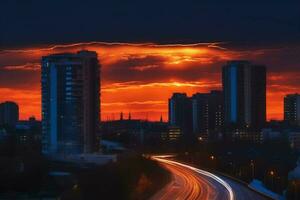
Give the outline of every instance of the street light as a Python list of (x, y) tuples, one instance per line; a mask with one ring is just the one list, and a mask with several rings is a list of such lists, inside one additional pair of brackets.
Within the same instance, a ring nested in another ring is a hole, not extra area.
[(297, 184), (295, 180), (293, 182), (292, 180), (292, 184), (294, 187), (294, 194), (293, 195), (295, 200), (299, 199), (298, 198)]
[(252, 175), (252, 179), (254, 179), (254, 166), (255, 168), (254, 161), (252, 159), (250, 163)]
[(215, 165), (214, 160), (215, 160), (215, 156), (211, 155), (209, 158), (211, 161), (211, 165), (212, 169), (215, 169)]
[(272, 169), (270, 172), (270, 173), (272, 184), (272, 189), (274, 189), (274, 177), (275, 173)]

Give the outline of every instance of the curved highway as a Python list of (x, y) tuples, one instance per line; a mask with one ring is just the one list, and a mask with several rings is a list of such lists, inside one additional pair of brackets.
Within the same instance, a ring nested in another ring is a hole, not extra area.
[(171, 182), (165, 187), (153, 196), (150, 200), (167, 200), (171, 199), (186, 200), (240, 200), (264, 200), (265, 198), (253, 191), (244, 186), (237, 183), (224, 178), (221, 178), (213, 174), (206, 171), (202, 170), (196, 168), (173, 160), (167, 159), (167, 156), (152, 156), (152, 159), (156, 160), (172, 173), (173, 178)]

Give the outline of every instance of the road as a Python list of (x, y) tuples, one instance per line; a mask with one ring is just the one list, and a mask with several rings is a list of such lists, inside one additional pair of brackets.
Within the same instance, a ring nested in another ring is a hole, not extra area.
[(165, 187), (154, 195), (150, 200), (168, 200), (172, 199), (183, 200), (226, 200), (262, 200), (267, 199), (262, 196), (242, 185), (236, 182), (223, 177), (221, 178), (209, 172), (169, 159), (165, 156), (153, 156), (152, 159), (156, 160), (172, 173), (173, 178), (171, 182)]

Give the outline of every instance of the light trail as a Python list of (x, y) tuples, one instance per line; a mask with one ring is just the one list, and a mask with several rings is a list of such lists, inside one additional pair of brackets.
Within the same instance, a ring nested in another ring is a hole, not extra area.
[(210, 178), (214, 180), (223, 186), (226, 190), (228, 194), (228, 199), (231, 200), (235, 200), (235, 196), (233, 190), (229, 184), (225, 181), (219, 177), (209, 172), (193, 167), (189, 165), (185, 164), (175, 161), (167, 159), (165, 158), (169, 158), (174, 156), (172, 155), (161, 155), (157, 156), (152, 156), (151, 158), (160, 162), (163, 163), (167, 164), (180, 166), (191, 170), (195, 172)]

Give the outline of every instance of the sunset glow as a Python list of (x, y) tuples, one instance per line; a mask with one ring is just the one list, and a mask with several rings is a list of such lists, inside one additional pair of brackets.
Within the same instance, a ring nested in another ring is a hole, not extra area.
[(166, 121), (168, 109), (167, 102), (173, 92), (185, 92), (189, 95), (198, 92), (207, 92), (213, 89), (221, 89), (221, 68), (227, 60), (246, 58), (260, 64), (266, 64), (268, 72), (267, 111), (269, 119), (282, 119), (283, 103), (283, 96), (287, 93), (297, 93), (298, 82), (292, 81), (291, 76), (296, 80), (300, 79), (300, 74), (291, 72), (282, 68), (282, 71), (278, 70), (281, 63), (277, 61), (275, 56), (283, 50), (274, 49), (237, 50), (233, 48), (224, 47), (222, 43), (202, 43), (186, 45), (181, 44), (163, 45), (148, 43), (135, 44), (119, 43), (92, 42), (63, 45), (55, 45), (46, 47), (13, 49), (0, 49), (0, 101), (11, 100), (19, 103), (21, 120), (33, 115), (40, 119), (40, 60), (42, 56), (55, 53), (70, 52), (86, 49), (97, 52), (102, 66), (101, 75), (102, 120), (118, 119), (120, 111), (125, 113), (125, 117), (130, 111), (132, 118), (138, 119), (159, 120), (160, 116)]

